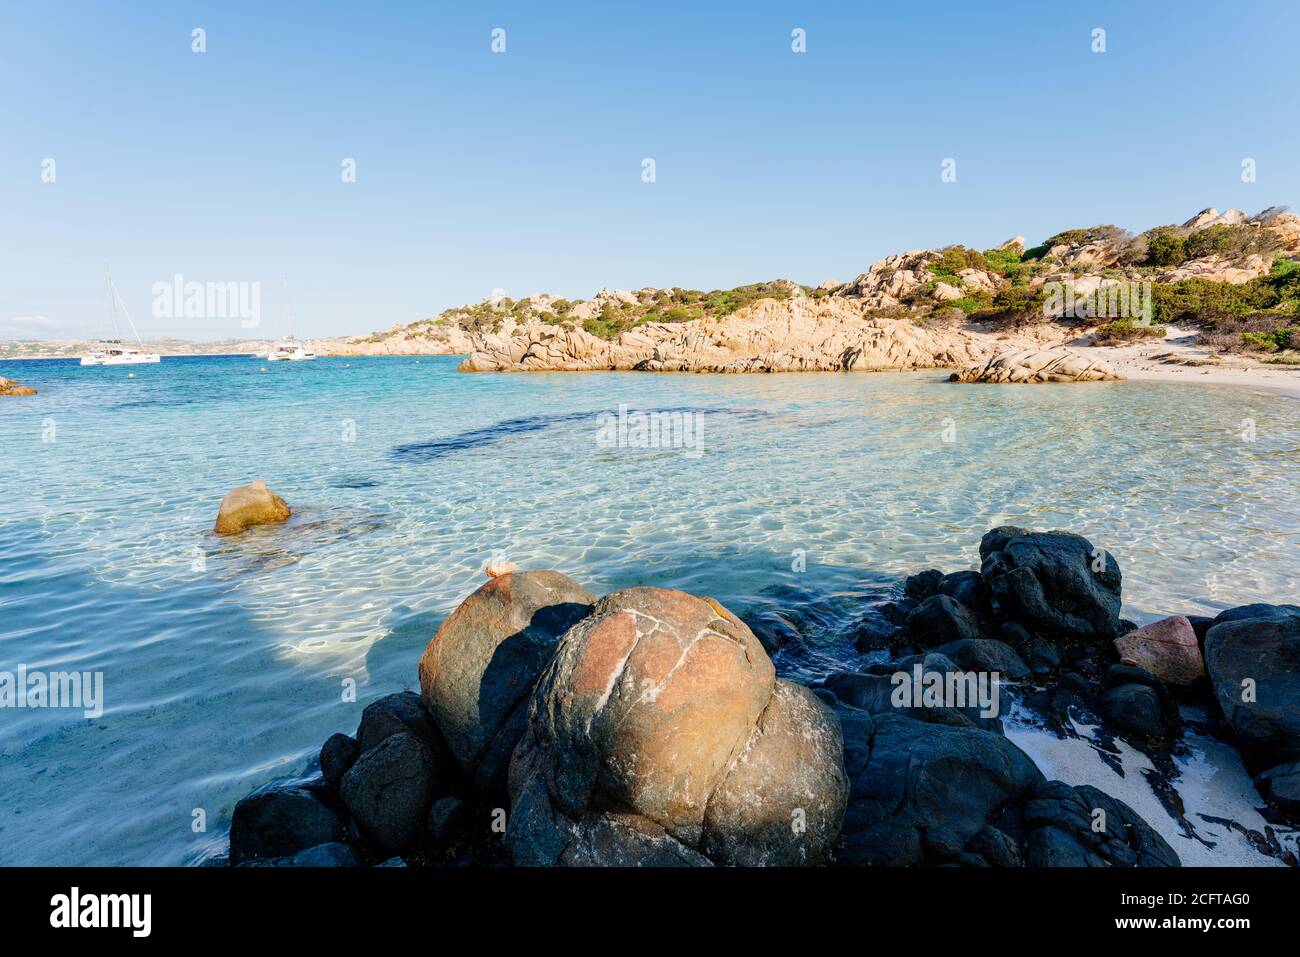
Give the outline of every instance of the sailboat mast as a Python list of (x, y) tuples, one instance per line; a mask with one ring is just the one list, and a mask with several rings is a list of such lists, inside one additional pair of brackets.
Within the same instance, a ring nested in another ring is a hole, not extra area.
[(122, 312), (126, 319), (131, 329), (131, 331), (138, 345), (143, 349), (144, 345), (124, 302), (121, 298), (118, 290), (110, 275), (108, 282), (116, 304), (114, 309), (115, 323), (115, 335), (116, 333), (116, 305), (120, 305)]
[(106, 268), (105, 277), (105, 286), (110, 306), (110, 314), (112, 334), (112, 339), (116, 340), (120, 339), (120, 329), (117, 312), (117, 303), (114, 293), (114, 287), (110, 272)]

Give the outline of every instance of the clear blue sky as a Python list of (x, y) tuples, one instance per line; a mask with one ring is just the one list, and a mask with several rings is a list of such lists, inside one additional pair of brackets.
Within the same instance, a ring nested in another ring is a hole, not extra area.
[[(1294, 0), (1244, 3), (840, 3), (650, 4), (1, 2), (0, 24), (0, 338), (101, 335), (106, 325), (101, 273), (108, 263), (142, 332), (199, 339), (243, 335), (236, 320), (153, 320), (150, 287), (178, 272), (188, 279), (262, 281), (267, 319), (260, 334), (279, 335), (279, 277), (288, 274), (303, 336), (363, 332), (417, 319), (502, 289), (515, 297), (542, 290), (584, 298), (602, 286), (680, 285), (708, 289), (785, 276), (803, 282), (851, 278), (888, 252), (960, 242), (985, 248), (1017, 233), (1036, 241), (1060, 229), (1109, 221), (1132, 229), (1185, 219), (1200, 208), (1300, 203), (1300, 127), (1295, 94), (1300, 7)], [(791, 53), (791, 29), (807, 30), (807, 53)], [(507, 53), (490, 52), (492, 28), (506, 29)], [(940, 162), (957, 159), (957, 183), (941, 183)], [(191, 53), (192, 28), (206, 29), (207, 53)], [(1090, 51), (1093, 27), (1107, 30), (1105, 54)], [(1256, 159), (1258, 182), (1240, 181), (1244, 157)], [(641, 182), (642, 158), (656, 160), (657, 182)], [(357, 183), (341, 182), (341, 162), (356, 159)], [(56, 183), (41, 182), (43, 159), (56, 160)]]

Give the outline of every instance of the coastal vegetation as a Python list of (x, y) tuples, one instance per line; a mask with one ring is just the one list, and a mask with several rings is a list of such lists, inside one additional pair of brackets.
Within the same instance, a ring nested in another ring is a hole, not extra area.
[[(632, 368), (671, 339), (670, 354), (695, 353), (709, 344), (731, 351), (743, 339), (769, 340), (744, 324), (731, 331), (694, 334), (693, 321), (724, 320), (765, 300), (783, 305), (803, 324), (786, 349), (807, 349), (808, 319), (815, 314), (830, 355), (790, 359), (791, 368), (839, 367), (843, 346), (833, 330), (855, 321), (903, 320), (950, 344), (954, 334), (1001, 336), (1033, 332), (1039, 341), (1091, 332), (1097, 345), (1119, 345), (1164, 337), (1169, 327), (1192, 327), (1203, 347), (1283, 362), (1298, 354), (1295, 331), (1300, 322), (1300, 218), (1277, 206), (1256, 214), (1206, 209), (1180, 225), (1161, 225), (1136, 234), (1111, 223), (1066, 229), (1031, 247), (1019, 236), (986, 250), (960, 244), (887, 256), (847, 283), (828, 280), (813, 288), (782, 278), (707, 291), (682, 287), (601, 290), (587, 301), (539, 293), (519, 299), (503, 296), (449, 309), (432, 318), (353, 341), (377, 351), (414, 352), (421, 342), (441, 343), (447, 353), (498, 353), (507, 365), (582, 367), (604, 363), (602, 342), (617, 348)], [(569, 332), (583, 333), (587, 340), (566, 338), (563, 344), (534, 348)], [(493, 358), (474, 367), (495, 368), (501, 363)], [(680, 360), (684, 368), (701, 368), (700, 361)]]

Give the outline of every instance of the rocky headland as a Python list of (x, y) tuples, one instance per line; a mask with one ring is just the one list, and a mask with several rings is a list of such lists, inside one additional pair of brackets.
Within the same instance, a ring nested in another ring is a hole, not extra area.
[(1300, 824), (1300, 606), (1248, 604), (1210, 618), (1174, 615), (1140, 628), (1120, 618), (1122, 574), (1116, 558), (1078, 535), (999, 526), (982, 536), (979, 570), (918, 572), (899, 584), (889, 602), (864, 608), (853, 627), (863, 666), (799, 683), (780, 675), (781, 648), (796, 638), (797, 607), (744, 620), (711, 598), (640, 586), (598, 597), (559, 572), (499, 569), (442, 622), (418, 661), (419, 693), (399, 691), (366, 706), (355, 734), (333, 734), (321, 749), (318, 765), (287, 785), (270, 782), (234, 807), (226, 864), (246, 866), (474, 865), (561, 866), (1179, 866), (1179, 855), (1164, 837), (1125, 802), (1095, 787), (1049, 779), (1005, 734), (1001, 715), (1009, 698), (1041, 713), (1060, 735), (1072, 734), (1069, 715), (1094, 714), (1109, 732), (1171, 769), (1184, 732), (1180, 704), (1207, 708), (1217, 735), (1238, 747), (1271, 825), (1248, 836), (1255, 849), (1294, 866), (1297, 860), (1273, 832)]
[[(986, 368), (983, 378), (963, 371), (960, 381), (1065, 381), (1224, 375), (1208, 360), (1193, 371), (1182, 348), (1166, 362), (1157, 349), (1133, 357), (1134, 345), (1163, 343), (1171, 326), (1191, 326), (1190, 337), (1203, 355), (1218, 358), (1233, 371), (1266, 370), (1267, 378), (1300, 388), (1300, 330), (1296, 318), (1300, 292), (1300, 217), (1272, 207), (1252, 217), (1239, 210), (1204, 210), (1180, 225), (1159, 226), (1136, 235), (1110, 225), (1066, 230), (1029, 249), (1019, 236), (985, 252), (958, 246), (898, 253), (877, 262), (850, 282), (828, 280), (815, 288), (782, 279), (710, 293), (679, 288), (603, 289), (591, 299), (571, 301), (544, 293), (516, 300), (505, 297), (447, 310), (436, 317), (367, 336), (316, 342), (321, 353), (344, 355), (464, 354), (463, 371), (575, 371), (746, 372), (863, 371)], [(1058, 363), (1049, 375), (997, 372), (1008, 364), (1001, 358), (1066, 349), (1096, 353)]]

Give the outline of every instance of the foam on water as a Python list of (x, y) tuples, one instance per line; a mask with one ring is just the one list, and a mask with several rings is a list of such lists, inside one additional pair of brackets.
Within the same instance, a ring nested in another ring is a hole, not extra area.
[[(215, 851), (236, 799), (274, 777), (303, 771), (330, 732), (353, 730), (366, 701), (416, 683), (416, 660), (443, 616), (482, 582), (483, 563), (501, 555), (525, 568), (558, 568), (598, 593), (641, 583), (713, 595), (733, 610), (776, 609), (800, 618), (813, 647), (778, 657), (780, 668), (803, 679), (864, 661), (844, 635), (844, 627), (909, 571), (975, 567), (980, 534), (999, 523), (1071, 528), (1113, 551), (1124, 570), (1125, 615), (1141, 621), (1166, 613), (1204, 613), (1251, 601), (1294, 601), (1300, 588), (1300, 427), (1293, 399), (1246, 390), (1129, 382), (1039, 387), (949, 385), (939, 373), (846, 375), (456, 374), (456, 359), (360, 359), (264, 364), (248, 358), (185, 358), (130, 370), (35, 362), (7, 364), (5, 374), (38, 387), (39, 396), (0, 402), (5, 466), (0, 502), (0, 668), (103, 670), (107, 710), (95, 722), (65, 711), (0, 712), (0, 863), (183, 863)], [(702, 451), (601, 447), (596, 413), (632, 410), (703, 410)], [(296, 510), (290, 523), (220, 540), (209, 531), (224, 492), (260, 476)], [(208, 833), (191, 832), (193, 809), (206, 809)], [(358, 683), (358, 701), (341, 700), (344, 679)], [(1245, 418), (1254, 420), (1257, 441), (1240, 439)]]

